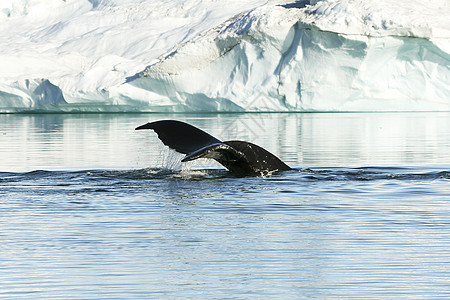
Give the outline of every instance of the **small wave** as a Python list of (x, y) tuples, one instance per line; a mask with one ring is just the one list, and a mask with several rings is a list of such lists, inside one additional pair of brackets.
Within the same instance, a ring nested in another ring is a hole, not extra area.
[(141, 180), (164, 179), (172, 179), (195, 180), (210, 179), (226, 177), (229, 172), (225, 170), (221, 169), (185, 169), (177, 170), (166, 168), (144, 168), (146, 169), (124, 170), (92, 171), (88, 171), (88, 176), (93, 176), (111, 178), (119, 178), (131, 180)]
[[(169, 180), (173, 179), (189, 181), (212, 180), (226, 178), (242, 178), (246, 176), (240, 176), (224, 169), (199, 169), (181, 168), (180, 170), (167, 168), (146, 168), (142, 169), (120, 170), (101, 170), (55, 171), (37, 170), (29, 172), (20, 173), (6, 172), (0, 172), (0, 185), (6, 185), (16, 182), (22, 182), (51, 181), (56, 186), (61, 186), (90, 181), (103, 180), (123, 180), (127, 181), (144, 180)], [(450, 171), (439, 169), (428, 169), (397, 167), (362, 167), (360, 168), (298, 168), (288, 171), (271, 174), (262, 174), (261, 178), (269, 178), (272, 180), (290, 180), (335, 181), (363, 181), (386, 180), (427, 181), (446, 179), (450, 179)]]
[(362, 181), (385, 180), (412, 180), (410, 181), (420, 180), (424, 181), (442, 179), (450, 179), (450, 171), (446, 170), (421, 170), (416, 168), (396, 167), (362, 167), (358, 168), (341, 168), (319, 169), (310, 169), (310, 168), (299, 170), (305, 174), (304, 178), (311, 180), (347, 181)]

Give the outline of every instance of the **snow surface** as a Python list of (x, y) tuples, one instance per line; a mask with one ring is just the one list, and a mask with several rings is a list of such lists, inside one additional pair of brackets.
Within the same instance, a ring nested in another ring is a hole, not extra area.
[(261, 111), (405, 111), (450, 110), (450, 1), (446, 0), (324, 0), (320, 1), (210, 0), (1, 0), (0, 8), (0, 112), (36, 111)]

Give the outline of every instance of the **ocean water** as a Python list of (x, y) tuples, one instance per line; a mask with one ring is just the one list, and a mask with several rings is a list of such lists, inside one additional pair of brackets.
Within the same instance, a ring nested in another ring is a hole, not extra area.
[[(0, 115), (0, 299), (372, 299), (449, 299), (450, 292), (450, 113), (341, 113), (337, 114), (74, 114)], [(239, 139), (256, 143), (277, 155), (295, 170), (262, 177), (235, 176), (213, 162), (204, 160), (183, 165), (179, 162), (182, 156), (166, 149), (152, 131), (134, 131), (135, 127), (158, 119), (175, 119), (189, 122), (224, 140)]]

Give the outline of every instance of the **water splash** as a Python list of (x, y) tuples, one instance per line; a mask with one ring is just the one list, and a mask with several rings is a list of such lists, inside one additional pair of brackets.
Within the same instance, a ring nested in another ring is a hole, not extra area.
[(164, 147), (161, 151), (159, 157), (161, 157), (161, 162), (160, 160), (159, 166), (161, 169), (171, 171), (177, 171), (181, 170), (183, 163), (181, 162), (182, 156), (183, 158), (182, 154), (178, 153), (175, 151), (167, 147)]

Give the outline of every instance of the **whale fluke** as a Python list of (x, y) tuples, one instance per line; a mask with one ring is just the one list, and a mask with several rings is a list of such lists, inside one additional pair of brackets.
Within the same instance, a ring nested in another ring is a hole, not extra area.
[(221, 143), (222, 142), (205, 132), (189, 124), (180, 121), (170, 120), (163, 120), (161, 121), (151, 122), (138, 127), (134, 130), (151, 129), (155, 131), (160, 139), (165, 145), (174, 150), (183, 154), (189, 154), (201, 148), (217, 143)]
[(215, 160), (231, 171), (240, 174), (251, 175), (281, 171), (291, 170), (291, 168), (270, 152), (257, 145), (243, 141), (227, 141), (223, 142), (203, 131), (189, 124), (180, 121), (170, 120), (163, 120), (161, 121), (151, 122), (136, 128), (136, 130), (147, 129), (151, 129), (155, 131), (162, 142), (168, 147), (186, 155), (182, 161), (185, 162), (201, 158), (209, 158)]

